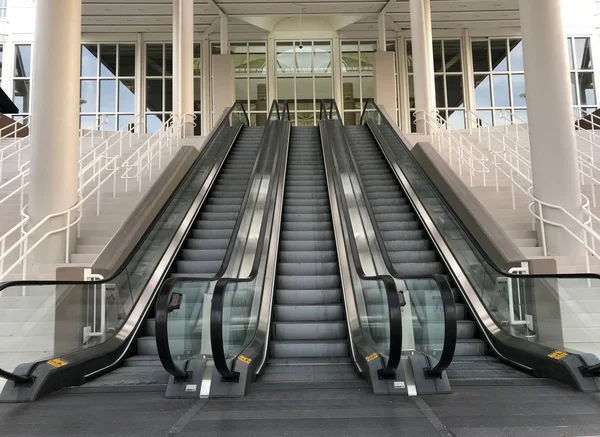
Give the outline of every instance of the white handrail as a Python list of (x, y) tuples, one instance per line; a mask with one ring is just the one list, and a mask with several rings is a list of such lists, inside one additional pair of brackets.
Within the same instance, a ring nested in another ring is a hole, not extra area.
[(418, 111), (414, 114), (418, 121), (424, 121), (433, 132), (438, 141), (438, 150), (441, 154), (441, 146), (442, 142), (446, 142), (448, 146), (450, 165), (453, 166), (453, 152), (457, 155), (459, 160), (458, 167), (459, 175), (462, 176), (462, 169), (463, 165), (467, 165), (470, 176), (470, 182), (473, 187), (474, 173), (481, 173), (483, 176), (484, 187), (487, 183), (486, 175), (489, 171), (487, 164), (489, 158), (482, 152), (470, 141), (463, 135), (458, 134), (450, 129), (444, 119), (437, 112), (435, 117), (425, 111)]
[[(113, 181), (113, 196), (116, 195), (116, 178), (119, 167), (120, 154), (112, 157), (108, 156), (108, 151), (123, 138), (119, 136), (115, 142), (106, 141), (101, 152), (90, 162), (80, 167), (79, 174), (80, 182), (78, 203), (67, 210), (46, 217), (30, 230), (25, 230), (30, 218), (26, 213), (27, 206), (21, 200), (21, 221), (8, 232), (0, 237), (0, 281), (22, 264), (22, 277), (26, 278), (27, 259), (40, 244), (52, 235), (65, 231), (66, 233), (65, 262), (69, 262), (69, 251), (72, 235), (71, 228), (77, 224), (77, 235), (80, 234), (80, 224), (82, 216), (82, 205), (95, 194), (96, 198), (96, 213), (100, 215), (100, 189), (111, 177)], [(195, 123), (195, 114), (185, 114), (181, 116), (172, 116), (163, 125), (160, 131), (153, 135), (124, 162), (123, 166), (127, 170), (121, 177), (138, 177), (141, 191), (141, 176), (146, 168), (150, 168), (149, 177), (152, 177), (152, 165), (154, 158), (158, 155), (159, 163), (161, 169), (161, 152), (168, 146), (171, 155), (173, 144), (179, 145), (178, 136), (185, 124)], [(35, 232), (50, 220), (59, 217), (66, 217), (68, 224), (55, 229), (49, 230), (38, 240), (32, 246), (30, 240)], [(18, 241), (6, 249), (7, 239), (20, 230)], [(5, 271), (4, 267), (10, 255), (14, 255), (19, 250), (18, 258)], [(24, 177), (30, 173), (27, 164), (22, 167), (20, 175)], [(133, 176), (126, 175), (130, 168), (137, 168), (137, 173)], [(21, 194), (28, 182), (22, 182), (20, 189)], [(90, 191), (85, 193), (87, 187), (92, 187)], [(77, 214), (76, 220), (71, 219)]]
[[(9, 125), (2, 128), (0, 128), (0, 138), (5, 138), (5, 136), (3, 132), (6, 130), (10, 129), (14, 129), (14, 130), (11, 134), (14, 134), (13, 138), (17, 138), (17, 133), (24, 129), (28, 128), (29, 127), (29, 123), (31, 119), (31, 116), (27, 116), (19, 120), (14, 120), (13, 118), (14, 124)], [(22, 125), (15, 129), (16, 124), (20, 124)], [(12, 136), (9, 134), (6, 138), (10, 138)]]

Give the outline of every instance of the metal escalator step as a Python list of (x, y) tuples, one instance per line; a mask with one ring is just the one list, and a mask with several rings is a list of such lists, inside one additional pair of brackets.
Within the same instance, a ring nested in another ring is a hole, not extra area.
[(338, 274), (338, 266), (337, 262), (324, 262), (320, 263), (312, 262), (278, 262), (277, 267), (277, 274), (281, 276), (311, 276), (334, 275)]
[(227, 239), (228, 242), (231, 237), (231, 233), (232, 235), (233, 228), (229, 229), (191, 229), (191, 237), (198, 240), (219, 239)]
[(312, 340), (343, 340), (347, 338), (347, 327), (345, 321), (333, 322), (289, 322), (275, 322), (273, 325), (273, 333), (275, 341)]
[(235, 226), (236, 220), (224, 221), (217, 221), (197, 220), (194, 224), (194, 228), (200, 230), (221, 230), (225, 229), (232, 230)]
[(427, 250), (432, 247), (432, 243), (425, 239), (400, 239), (396, 240), (390, 241), (385, 242), (385, 246), (387, 250), (391, 253), (397, 251), (418, 251)]
[(339, 357), (348, 356), (348, 342), (338, 340), (322, 341), (318, 342), (314, 341), (298, 341), (272, 341), (270, 344), (270, 356), (276, 358), (295, 358), (318, 357)]
[(424, 262), (422, 263), (394, 263), (394, 266), (398, 274), (402, 276), (422, 276), (434, 274), (442, 274), (444, 270), (443, 264), (440, 262)]
[(457, 342), (455, 352), (455, 356), (482, 356), (487, 354), (487, 346), (484, 340), (472, 338), (474, 339), (459, 339)]
[(379, 228), (382, 232), (387, 231), (394, 231), (413, 230), (417, 230), (421, 229), (421, 225), (419, 221), (415, 220), (414, 221), (392, 222), (379, 222)]
[(294, 221), (288, 219), (287, 221), (284, 220), (281, 227), (282, 231), (324, 231), (333, 230), (333, 226), (332, 222), (328, 221), (302, 221), (292, 220)]
[(315, 240), (306, 241), (296, 240), (287, 240), (281, 239), (279, 247), (281, 252), (304, 251), (331, 251), (336, 249), (335, 241), (331, 239)]
[(322, 305), (339, 304), (343, 302), (342, 290), (338, 288), (333, 288), (329, 289), (275, 289), (275, 303), (282, 305)]
[(200, 261), (198, 262), (210, 261), (223, 260), (225, 256), (226, 252), (226, 248), (224, 249), (204, 249), (200, 250), (196, 249), (182, 249), (181, 254), (182, 260), (187, 261)]
[(309, 231), (297, 230), (291, 231), (283, 230), (281, 233), (280, 239), (286, 241), (316, 241), (328, 239), (334, 240), (334, 235), (333, 230), (323, 230)]
[(315, 305), (284, 305), (276, 304), (274, 307), (274, 321), (310, 321), (314, 322), (321, 321), (340, 321), (344, 320), (344, 306), (341, 304)]
[(322, 263), (332, 262), (333, 263), (337, 262), (337, 253), (333, 250), (303, 250), (305, 251), (294, 249), (296, 250), (280, 250), (278, 257), (278, 261), (282, 263), (305, 263), (309, 262)]
[[(284, 211), (283, 214), (282, 221), (291, 223), (296, 222), (301, 222), (324, 223), (328, 222), (331, 223), (331, 218), (330, 214), (324, 213), (320, 213), (309, 210), (308, 211), (292, 213)], [(323, 207), (325, 208), (329, 211), (328, 207)]]
[(341, 282), (338, 273), (334, 275), (308, 276), (292, 276), (288, 275), (284, 276), (278, 275), (276, 279), (276, 288), (281, 289), (301, 289), (336, 288), (340, 288)]
[(435, 262), (439, 259), (437, 253), (433, 250), (414, 250), (402, 251), (388, 251), (389, 259), (394, 263), (412, 263), (423, 262), (428, 263)]
[(216, 274), (221, 266), (223, 259), (213, 261), (193, 261), (177, 260), (176, 263), (177, 273), (203, 274)]
[(197, 250), (220, 250), (227, 249), (229, 242), (229, 238), (223, 238), (219, 239), (215, 238), (205, 238), (201, 239), (191, 238), (187, 238), (185, 244), (188, 249)]

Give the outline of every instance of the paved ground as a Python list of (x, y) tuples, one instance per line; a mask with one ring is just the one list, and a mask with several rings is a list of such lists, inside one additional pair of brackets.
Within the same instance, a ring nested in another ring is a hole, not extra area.
[(32, 404), (0, 404), (0, 436), (5, 437), (41, 437), (108, 436), (112, 437), (195, 436), (228, 436), (243, 437), (266, 436), (305, 437), (309, 436), (346, 437), (363, 436), (458, 437), (527, 437), (531, 436), (556, 437), (600, 436), (600, 394), (588, 395), (555, 385), (536, 387), (457, 387), (453, 394), (412, 398), (376, 396), (358, 389), (307, 390), (299, 392), (253, 389), (245, 399), (234, 399), (186, 401), (166, 400), (161, 393), (107, 393), (101, 394), (61, 393), (50, 396)]

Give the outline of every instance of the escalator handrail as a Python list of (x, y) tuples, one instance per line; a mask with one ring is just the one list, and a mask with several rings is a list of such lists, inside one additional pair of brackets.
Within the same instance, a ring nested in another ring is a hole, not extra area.
[[(435, 281), (439, 288), (442, 299), (446, 326), (445, 331), (444, 344), (441, 356), (434, 373), (440, 375), (450, 364), (454, 355), (457, 339), (457, 334), (455, 304), (450, 285), (445, 277), (441, 275), (432, 275), (410, 276), (398, 274), (391, 261), (385, 245), (371, 205), (367, 195), (363, 195), (365, 201), (366, 211), (373, 228), (380, 251), (389, 275), (394, 279), (403, 280), (431, 280)], [(344, 146), (351, 164), (356, 175), (360, 190), (364, 193), (366, 192), (354, 155), (348, 145), (349, 143), (345, 131), (340, 129), (342, 138), (344, 142)], [(331, 103), (332, 113), (334, 108), (339, 121), (338, 127), (342, 125), (339, 110), (334, 99)], [(358, 257), (358, 251), (352, 239), (351, 249), (354, 257)], [(400, 345), (394, 345), (395, 350), (402, 348), (401, 337), (400, 338)], [(359, 258), (355, 258), (356, 264)], [(344, 205), (346, 208), (345, 201), (343, 198)]]
[[(390, 329), (390, 342), (388, 359), (382, 370), (382, 376), (393, 378), (400, 363), (402, 351), (402, 307), (405, 303), (404, 299), (400, 299), (394, 278), (388, 274), (383, 274), (370, 276), (365, 273), (359, 259), (359, 252), (355, 240), (348, 234), (348, 240), (350, 244), (350, 249), (352, 261), (356, 272), (360, 279), (367, 281), (380, 281), (384, 284), (387, 298)], [(339, 211), (348, 211), (348, 207), (341, 185), (339, 178), (339, 165), (334, 153), (331, 153), (334, 161), (329, 165), (336, 165), (331, 174), (336, 175), (333, 180), (337, 201), (340, 205)], [(343, 217), (347, 229), (352, 229), (352, 224), (348, 214), (344, 212)], [(326, 128), (325, 127), (323, 142), (331, 144), (330, 148), (332, 148), (333, 142), (330, 138)], [(323, 110), (323, 100), (321, 108)]]
[(492, 260), (487, 253), (481, 246), (476, 238), (472, 234), (454, 209), (448, 202), (431, 179), (416, 160), (404, 142), (398, 135), (386, 116), (382, 113), (379, 107), (375, 104), (373, 99), (366, 99), (365, 108), (361, 117), (361, 124), (367, 124), (363, 122), (367, 105), (372, 104), (374, 108), (378, 111), (385, 123), (389, 125), (400, 145), (407, 150), (411, 160), (415, 166), (429, 183), (431, 187), (444, 205), (452, 215), (454, 220), (457, 222), (463, 232), (470, 238), (470, 242), (475, 246), (481, 256), (491, 268), (501, 275), (509, 278), (518, 279), (533, 279), (537, 278), (556, 279), (600, 279), (600, 274), (594, 273), (566, 273), (544, 274), (516, 274), (505, 271)]
[[(79, 280), (69, 281), (45, 280), (22, 280), (0, 283), (0, 294), (6, 289), (13, 287), (21, 287), (44, 286), (54, 287), (59, 286), (85, 286), (92, 285), (96, 286), (109, 283), (121, 275), (136, 255), (138, 251), (153, 230), (156, 225), (161, 219), (162, 215), (169, 205), (171, 200), (180, 190), (191, 176), (189, 171), (182, 179), (172, 193), (169, 199), (163, 206), (149, 225), (133, 248), (118, 268), (104, 279), (92, 282)], [(249, 120), (244, 107), (244, 102), (240, 101), (236, 101), (221, 117), (217, 122), (217, 126), (208, 137), (205, 142), (206, 146), (202, 150), (196, 159), (196, 162), (204, 157), (205, 153), (210, 149), (210, 144), (215, 141), (218, 136), (225, 127), (229, 127), (229, 116), (239, 107), (241, 107), (246, 121), (249, 125)], [(30, 374), (26, 375), (20, 375), (4, 370), (0, 368), (0, 377), (12, 381), (17, 384), (26, 384), (32, 381), (34, 377)], [(30, 369), (30, 373), (35, 370), (35, 365)], [(46, 360), (40, 360), (37, 362), (43, 362)]]
[[(219, 284), (222, 284), (223, 276), (226, 272), (233, 255), (236, 238), (231, 238), (224, 259), (218, 272), (214, 276), (201, 278), (196, 276), (192, 277), (180, 276), (166, 280), (159, 290), (156, 308), (155, 322), (156, 330), (156, 340), (159, 357), (164, 368), (178, 380), (188, 378), (188, 372), (180, 366), (176, 364), (170, 350), (168, 330), (168, 322), (169, 304), (173, 290), (178, 283), (183, 282), (189, 283), (198, 282), (212, 282), (217, 281), (213, 295), (211, 311), (211, 339), (213, 328), (213, 320), (218, 318), (220, 314), (213, 314), (213, 309), (216, 301), (221, 307), (220, 315), (222, 324), (222, 308), (223, 304), (222, 297), (218, 293)], [(261, 139), (259, 150), (265, 151), (260, 155), (266, 158), (257, 158), (249, 181), (254, 180), (260, 167), (259, 161), (269, 158), (274, 153), (269, 153), (276, 136), (271, 134), (271, 130), (275, 124), (268, 118), (264, 133)], [(238, 234), (243, 218), (243, 212), (246, 208), (252, 183), (250, 182), (247, 187), (237, 220), (231, 236)], [(219, 350), (223, 351), (222, 337), (221, 333), (221, 346), (216, 348), (213, 345), (213, 357), (217, 370), (222, 370), (227, 373), (223, 368), (224, 359), (220, 359)], [(265, 227), (263, 222), (255, 256), (254, 264), (259, 257), (264, 237)], [(282, 114), (278, 108), (278, 104), (274, 100), (269, 114), (277, 113), (279, 120)], [(264, 147), (270, 145), (269, 149)]]
[[(372, 105), (393, 133), (398, 142), (405, 150), (413, 163), (435, 193), (441, 203), (451, 215), (455, 222), (478, 253), (490, 268), (498, 275), (517, 280), (554, 279), (600, 279), (600, 275), (591, 273), (584, 274), (580, 273), (534, 274), (514, 274), (505, 271), (492, 261), (457, 213), (447, 201), (433, 182), (416, 160), (387, 117), (375, 103), (373, 99), (367, 99), (360, 121), (366, 123), (364, 120), (368, 106)], [(515, 339), (519, 342), (509, 346), (507, 346), (518, 352), (522, 352), (526, 349), (531, 352), (534, 348), (534, 354), (547, 358), (548, 353), (556, 350), (541, 343), (533, 343), (506, 333), (509, 338)], [(494, 345), (493, 347), (496, 353), (503, 359), (515, 365), (523, 367), (530, 371), (540, 370), (531, 368), (526, 365), (505, 357)], [(577, 356), (582, 364), (581, 369), (582, 374), (586, 374), (587, 370), (594, 367), (594, 365), (588, 365), (578, 350), (570, 354)], [(499, 324), (492, 318), (487, 315), (476, 314), (476, 318), (486, 317), (497, 327), (500, 328)], [(485, 311), (489, 311), (484, 304)], [(497, 337), (494, 333), (490, 335)], [(503, 332), (501, 328), (499, 332)], [(497, 339), (501, 342), (505, 341)]]

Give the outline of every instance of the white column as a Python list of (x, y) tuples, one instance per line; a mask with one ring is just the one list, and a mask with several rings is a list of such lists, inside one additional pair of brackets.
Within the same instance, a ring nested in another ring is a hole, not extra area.
[[(421, 111), (433, 117), (436, 106), (435, 103), (435, 84), (433, 62), (433, 55), (431, 25), (430, 0), (410, 0), (411, 32), (413, 62), (415, 99), (416, 111)], [(421, 133), (427, 133), (427, 127), (423, 119), (425, 115), (421, 113), (417, 115), (417, 130)]]
[[(81, 30), (81, 0), (38, 0), (36, 4), (34, 40), (32, 58), (32, 99), (31, 154), (29, 197), (30, 228), (52, 214), (60, 213), (76, 205), (78, 198), (79, 123)], [(49, 237), (42, 246), (39, 259), (47, 263), (64, 262), (66, 232)], [(66, 224), (66, 215), (47, 222), (41, 229), (42, 233)], [(70, 243), (74, 244), (76, 239), (75, 229), (70, 230)]]
[(202, 129), (202, 136), (208, 136), (213, 127), (211, 114), (212, 110), (211, 73), (211, 46), (208, 38), (205, 34), (202, 39), (201, 55), (202, 69)]
[(220, 42), (221, 54), (224, 55), (229, 54), (228, 30), (228, 19), (226, 15), (222, 14), (220, 16)]
[(386, 14), (383, 12), (378, 15), (378, 51), (382, 52), (386, 51)]
[(373, 73), (374, 79), (374, 94), (376, 103), (386, 111), (392, 120), (397, 120), (397, 95), (395, 71), (395, 52), (383, 52), (379, 51), (375, 53)]
[[(174, 114), (181, 116), (185, 114), (192, 114), (194, 111), (194, 69), (193, 65), (194, 55), (194, 7), (193, 0), (173, 0), (173, 110)], [(194, 126), (190, 123), (186, 123), (182, 132), (183, 137), (194, 135)], [(191, 121), (191, 118), (187, 117), (185, 119)]]
[(235, 86), (234, 60), (232, 55), (221, 55), (212, 55), (213, 90), (213, 126), (221, 116), (226, 108), (230, 107), (234, 104), (236, 99)]
[[(574, 125), (574, 119), (566, 36), (561, 7), (561, 0), (520, 0), (520, 13), (523, 42), (533, 184), (535, 197), (547, 203), (563, 207), (580, 220), (583, 216), (581, 190), (578, 170), (577, 147)], [(566, 255), (583, 254), (582, 249), (567, 232), (557, 227), (547, 225), (545, 231), (549, 255)], [(575, 229), (563, 213), (547, 208), (543, 208), (544, 218), (564, 224)]]

